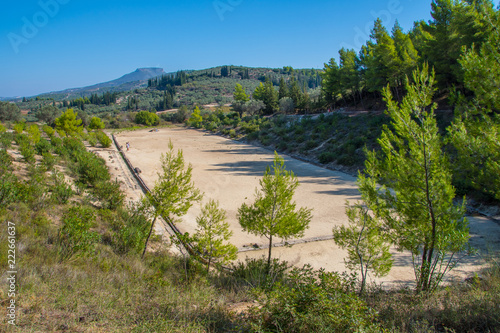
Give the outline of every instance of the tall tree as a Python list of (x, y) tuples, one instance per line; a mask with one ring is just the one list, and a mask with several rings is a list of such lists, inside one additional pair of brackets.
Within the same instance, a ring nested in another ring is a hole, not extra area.
[(256, 190), (256, 198), (254, 203), (250, 206), (245, 203), (238, 209), (238, 214), (239, 222), (243, 229), (248, 232), (260, 236), (264, 236), (269, 240), (268, 261), (268, 266), (270, 268), (273, 242), (273, 237), (279, 237), (285, 240), (290, 238), (301, 237), (308, 226), (311, 219), (311, 210), (304, 208), (296, 209), (296, 203), (292, 201), (294, 193), (299, 184), (298, 180), (292, 171), (286, 170), (284, 159), (275, 152), (274, 162), (272, 167), (267, 167), (263, 177), (260, 181), (261, 190)]
[(325, 100), (328, 105), (334, 107), (336, 102), (337, 102), (340, 91), (340, 74), (339, 67), (335, 59), (331, 58), (329, 62), (324, 64), (324, 71), (322, 75), (323, 80), (321, 89)]
[(421, 72), (415, 71), (413, 75), (414, 84), (410, 84), (408, 79), (406, 85), (407, 94), (399, 106), (393, 99), (389, 89), (383, 90), (388, 107), (387, 112), (390, 116), (392, 129), (385, 127), (378, 141), (381, 147), (381, 153), (370, 152), (365, 165), (367, 176), (359, 175), (360, 191), (375, 204), (374, 208), (376, 216), (383, 217), (394, 244), (401, 250), (409, 250), (412, 255), (418, 291), (432, 291), (437, 287), (446, 273), (454, 267), (454, 254), (465, 250), (469, 239), (468, 223), (465, 217), (465, 201), (460, 206), (454, 205), (455, 189), (451, 184), (452, 176), (448, 159), (443, 152), (443, 141), (438, 129), (434, 113), (436, 105), (431, 102), (433, 95), (434, 75), (428, 75), (428, 69), (425, 65)]
[(281, 77), (279, 86), (279, 90), (278, 97), (280, 101), (282, 98), (289, 97), (289, 95), (288, 86), (283, 77)]
[(458, 103), (457, 109), (464, 111), (454, 121), (449, 129), (450, 139), (458, 153), (454, 162), (456, 181), (465, 188), (473, 188), (500, 200), (500, 115), (492, 110), (500, 110), (500, 25), (500, 15), (498, 11), (494, 13), (485, 12), (483, 21), (489, 22), (489, 26), (486, 30), (490, 31), (487, 41), (483, 43), (478, 52), (473, 48), (467, 50), (460, 60), (464, 73), (464, 85), (475, 93), (475, 101), (467, 103), (462, 99)]
[(153, 219), (148, 236), (144, 245), (142, 256), (143, 258), (156, 221), (159, 215), (166, 219), (172, 220), (174, 216), (179, 217), (185, 215), (193, 203), (201, 200), (202, 195), (192, 181), (192, 167), (190, 163), (186, 168), (182, 150), (178, 150), (176, 155), (171, 140), (168, 145), (168, 151), (161, 155), (161, 172), (157, 173), (158, 177), (152, 190), (146, 194), (145, 200), (145, 204), (153, 209)]

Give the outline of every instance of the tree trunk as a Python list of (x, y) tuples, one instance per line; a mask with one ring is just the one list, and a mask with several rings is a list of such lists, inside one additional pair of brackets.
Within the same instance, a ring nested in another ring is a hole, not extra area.
[(269, 245), (268, 256), (268, 260), (267, 267), (268, 273), (270, 272), (271, 262), (272, 243), (272, 233), (269, 238)]
[(141, 257), (141, 259), (143, 259), (147, 248), (148, 243), (152, 233), (156, 219), (156, 216), (153, 221), (147, 238), (145, 243), (143, 251)]

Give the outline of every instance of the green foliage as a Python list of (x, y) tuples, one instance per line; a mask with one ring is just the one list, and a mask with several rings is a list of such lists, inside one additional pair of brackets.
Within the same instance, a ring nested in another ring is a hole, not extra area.
[(36, 117), (41, 121), (44, 122), (49, 125), (53, 125), (55, 123), (55, 119), (59, 117), (60, 116), (62, 112), (56, 107), (52, 105), (45, 105), (41, 110), (36, 113)]
[(287, 171), (283, 159), (275, 152), (274, 162), (272, 168), (268, 166), (263, 177), (260, 181), (261, 191), (256, 190), (256, 198), (254, 203), (250, 206), (245, 203), (238, 209), (238, 218), (243, 230), (256, 235), (266, 237), (269, 241), (268, 265), (271, 261), (271, 253), (273, 241), (273, 237), (279, 237), (285, 240), (296, 237), (301, 237), (308, 226), (311, 219), (311, 210), (304, 208), (296, 209), (296, 204), (292, 201), (294, 193), (299, 184), (298, 180), (292, 171)]
[(136, 204), (132, 203), (126, 209), (122, 208), (117, 210), (117, 216), (112, 218), (112, 227), (114, 231), (113, 246), (118, 253), (121, 254), (132, 252), (133, 253), (140, 254), (143, 249), (148, 233), (150, 222), (144, 213), (144, 209), (140, 203)]
[(360, 203), (350, 206), (347, 202), (346, 211), (349, 222), (349, 226), (338, 226), (333, 229), (333, 234), (335, 243), (348, 252), (348, 257), (344, 259), (347, 267), (351, 270), (360, 269), (361, 277), (361, 282), (360, 295), (364, 293), (369, 269), (373, 271), (377, 277), (384, 276), (388, 274), (392, 266), (392, 257), (389, 251), (390, 245), (388, 238), (384, 233), (382, 229), (382, 221), (376, 217), (370, 215), (369, 210)]
[(4, 122), (7, 121), (17, 121), (21, 120), (22, 116), (21, 111), (18, 106), (13, 103), (0, 101), (0, 121)]
[(22, 142), (22, 144), (20, 146), (20, 151), (26, 163), (27, 162), (29, 164), (34, 164), (36, 160), (35, 159), (35, 151), (32, 145), (28, 142)]
[[(2, 207), (6, 207), (10, 204), (18, 200), (19, 184), (20, 184), (16, 176), (12, 172), (8, 171), (8, 164), (1, 167), (5, 169), (0, 173), (0, 204)], [(6, 163), (5, 160), (1, 162)]]
[(145, 204), (153, 209), (153, 214), (154, 218), (144, 248), (142, 256), (144, 255), (157, 218), (161, 216), (166, 219), (173, 219), (174, 215), (178, 217), (185, 215), (193, 203), (201, 200), (202, 195), (191, 180), (192, 178), (192, 167), (190, 164), (186, 167), (182, 151), (179, 149), (176, 155), (171, 140), (168, 146), (169, 150), (165, 153), (161, 155), (161, 172), (158, 172), (158, 178), (152, 190), (146, 194), (146, 198)]
[(264, 110), (265, 114), (272, 114), (277, 111), (279, 106), (278, 103), (278, 91), (276, 91), (271, 80), (267, 76), (265, 84), (260, 83), (260, 84), (255, 90), (253, 95), (253, 99), (262, 101), (266, 105)]
[(72, 136), (77, 136), (81, 134), (83, 130), (82, 120), (77, 118), (78, 113), (74, 112), (73, 109), (67, 109), (61, 116), (55, 119), (55, 127), (57, 131), (67, 137)]
[(7, 151), (2, 149), (1, 151), (0, 149), (0, 171), (3, 173), (11, 169), (12, 165), (12, 158), (7, 152)]
[(25, 122), (20, 122), (16, 123), (13, 127), (14, 132), (18, 134), (22, 134), (25, 128)]
[(203, 120), (203, 119), (200, 113), (202, 113), (201, 112), (198, 106), (196, 106), (188, 120), (188, 126), (191, 126), (197, 128), (201, 128)]
[(96, 147), (97, 143), (98, 143), (98, 139), (97, 138), (96, 133), (92, 132), (90, 133), (89, 134), (87, 139), (89, 143), (92, 147)]
[(110, 147), (112, 143), (112, 139), (105, 133), (102, 131), (97, 131), (96, 133), (96, 137), (99, 142), (102, 146), (104, 148), (108, 148)]
[(14, 142), (15, 134), (13, 133), (6, 132), (4, 133), (0, 133), (0, 145), (3, 149), (7, 150), (11, 148), (12, 144), (13, 140)]
[(141, 111), (136, 114), (135, 119), (136, 124), (140, 124), (148, 126), (157, 126), (159, 123), (160, 119), (156, 113), (154, 113), (146, 111)]
[(47, 135), (47, 136), (51, 137), (53, 136), (55, 132), (53, 128), (51, 126), (45, 125), (43, 126), (43, 130)]
[(93, 192), (96, 198), (100, 203), (102, 208), (111, 210), (115, 210), (122, 207), (125, 198), (125, 194), (121, 191), (120, 187), (120, 183), (117, 181), (112, 182), (110, 181), (100, 181), (94, 186)]
[(274, 289), (268, 293), (261, 302), (261, 306), (255, 306), (250, 309), (250, 319), (253, 331), (264, 332), (378, 332), (382, 329), (375, 323), (376, 315), (371, 311), (363, 300), (359, 299), (353, 291), (351, 280), (334, 273), (313, 270), (307, 266), (301, 269), (293, 268), (284, 283), (277, 283)]
[(2, 134), (6, 132), (7, 130), (7, 129), (1, 122), (0, 125), (0, 134)]
[(105, 128), (105, 124), (104, 123), (100, 118), (96, 117), (92, 117), (92, 118), (88, 127), (89, 129), (94, 130), (100, 130)]
[[(451, 173), (449, 163), (442, 149), (443, 144), (434, 115), (435, 105), (430, 106), (433, 93), (434, 76), (429, 76), (427, 66), (420, 72), (414, 72), (412, 85), (408, 82), (406, 88), (408, 92), (400, 106), (394, 102), (388, 89), (384, 91), (393, 130), (386, 127), (378, 141), (381, 147), (381, 153), (369, 152), (366, 164), (366, 176), (360, 174), (358, 178), (361, 192), (371, 206), (376, 216), (383, 218), (393, 242), (400, 250), (409, 250), (412, 254), (418, 291), (431, 291), (436, 289), (445, 274), (454, 267), (451, 255), (465, 250), (469, 238), (468, 223), (464, 216), (465, 210), (464, 202), (461, 206), (454, 205), (455, 191), (451, 183)], [(380, 189), (377, 184), (383, 185)]]
[(53, 172), (52, 177), (54, 184), (51, 190), (51, 198), (55, 203), (62, 204), (66, 204), (71, 198), (74, 194), (73, 190), (72, 190), (70, 185), (66, 183), (64, 175), (58, 172)]
[(233, 97), (235, 101), (245, 103), (249, 101), (250, 99), (250, 97), (246, 94), (245, 90), (242, 85), (238, 83), (235, 87), (235, 90), (233, 94)]
[(41, 136), (39, 128), (37, 125), (32, 125), (28, 128), (27, 133), (28, 131), (28, 136), (32, 144), (37, 144), (40, 140)]
[(41, 138), (35, 145), (35, 149), (37, 154), (39, 155), (43, 155), (45, 153), (50, 153), (52, 149), (52, 146), (50, 142), (44, 138)]
[(63, 225), (59, 231), (57, 239), (58, 251), (60, 260), (62, 261), (70, 259), (75, 256), (88, 256), (95, 252), (95, 245), (100, 239), (100, 235), (96, 232), (91, 230), (95, 223), (96, 219), (94, 211), (88, 207), (80, 207), (72, 206), (63, 214)]
[(219, 203), (211, 200), (202, 208), (201, 215), (196, 218), (197, 225), (197, 229), (191, 240), (196, 250), (203, 259), (207, 262), (207, 274), (210, 269), (210, 265), (213, 263), (217, 265), (224, 264), (236, 259), (238, 250), (234, 245), (228, 243), (232, 233), (229, 229), (229, 224), (226, 220), (226, 213), (223, 209), (219, 208)]
[(42, 154), (42, 165), (47, 169), (45, 170), (50, 171), (52, 170), (56, 163), (56, 159), (52, 154), (51, 152), (45, 152), (43, 153)]

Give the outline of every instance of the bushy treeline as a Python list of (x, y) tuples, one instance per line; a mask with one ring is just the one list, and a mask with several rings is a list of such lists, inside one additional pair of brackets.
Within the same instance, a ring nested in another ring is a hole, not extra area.
[[(449, 93), (452, 87), (465, 91), (464, 70), (460, 62), (461, 56), (473, 47), (478, 51), (491, 34), (497, 34), (499, 14), (490, 0), (476, 1), (433, 0), (431, 14), (432, 18), (429, 22), (417, 21), (409, 32), (404, 32), (397, 22), (390, 33), (383, 25), (380, 19), (376, 20), (369, 39), (357, 54), (353, 49), (340, 49), (338, 62), (332, 58), (329, 63), (325, 64), (322, 88), (326, 104), (335, 107), (353, 104), (366, 107), (373, 106), (373, 97), (379, 101), (378, 107), (382, 106), (381, 90), (389, 84), (394, 94), (400, 101), (404, 93), (405, 77), (411, 75), (412, 71), (426, 63), (435, 70), (436, 77), (441, 94)], [(371, 106), (366, 102), (372, 99)]]

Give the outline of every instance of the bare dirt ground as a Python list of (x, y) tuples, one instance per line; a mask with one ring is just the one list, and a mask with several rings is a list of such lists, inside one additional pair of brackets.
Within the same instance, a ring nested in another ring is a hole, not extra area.
[[(240, 249), (239, 259), (243, 260), (247, 257), (258, 257), (267, 254), (267, 238), (250, 235), (242, 231), (237, 220), (237, 210), (245, 201), (248, 205), (253, 202), (256, 189), (267, 165), (272, 163), (273, 153), (265, 149), (227, 139), (199, 131), (180, 128), (163, 128), (156, 132), (142, 130), (117, 134), (116, 137), (120, 145), (125, 146), (126, 141), (130, 143), (130, 151), (126, 153), (132, 164), (142, 170), (142, 177), (149, 187), (153, 187), (159, 170), (161, 153), (166, 152), (169, 139), (174, 144), (174, 148), (183, 150), (185, 160), (193, 165), (193, 179), (196, 186), (205, 194), (203, 204), (211, 198), (220, 201), (220, 206), (226, 210), (233, 234), (231, 241)], [(333, 226), (347, 223), (345, 212), (346, 199), (353, 202), (359, 199), (355, 178), (346, 174), (321, 168), (301, 161), (284, 156), (287, 169), (293, 170), (301, 183), (294, 197), (299, 207), (303, 206), (313, 208), (313, 219), (303, 238), (297, 241), (293, 247), (277, 247), (273, 249), (273, 257), (285, 260), (297, 266), (309, 264), (317, 269), (322, 268), (332, 271), (345, 271), (344, 258), (346, 253), (335, 245), (331, 237)], [(483, 257), (488, 253), (500, 251), (500, 224), (485, 217), (469, 217), (471, 228), (471, 244), (481, 252), (477, 255), (466, 259), (455, 269), (453, 277), (462, 279), (485, 264)], [(414, 280), (410, 254), (394, 252), (395, 262), (389, 276), (375, 280), (385, 285), (408, 284)], [(139, 196), (131, 193), (141, 193), (133, 183), (133, 178), (128, 170), (119, 164), (119, 154), (110, 152), (103, 155), (114, 172), (116, 177), (124, 182), (130, 200), (134, 200)], [(177, 227), (183, 232), (194, 232), (196, 225), (195, 219), (201, 211), (201, 204), (195, 204)], [(156, 233), (163, 233), (160, 226)]]

